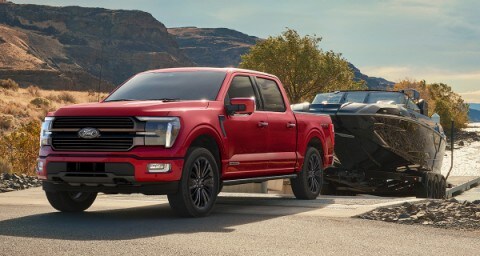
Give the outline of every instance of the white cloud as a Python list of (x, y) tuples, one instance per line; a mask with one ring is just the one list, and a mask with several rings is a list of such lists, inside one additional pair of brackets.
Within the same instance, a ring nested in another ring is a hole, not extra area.
[(479, 91), (475, 91), (462, 93), (459, 93), (464, 100), (468, 103), (480, 103), (480, 89)]

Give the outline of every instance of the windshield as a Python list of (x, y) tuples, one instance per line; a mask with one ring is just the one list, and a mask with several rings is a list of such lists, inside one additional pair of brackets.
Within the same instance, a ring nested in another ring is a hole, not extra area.
[(160, 72), (142, 73), (135, 76), (126, 82), (108, 97), (105, 101), (140, 100), (215, 100), (225, 77), (227, 73), (220, 71), (189, 71), (185, 72)]
[(405, 104), (406, 100), (406, 96), (402, 93), (396, 92), (370, 91), (350, 91), (348, 92), (338, 92), (317, 94), (312, 104), (338, 104), (350, 102), (353, 103), (382, 103), (401, 104)]
[(343, 92), (335, 92), (333, 93), (329, 93), (317, 94), (315, 98), (312, 103), (313, 104), (325, 104), (329, 103), (332, 104), (337, 104), (341, 102), (344, 94)]
[(405, 104), (406, 97), (403, 93), (393, 92), (370, 92), (369, 96), (368, 97), (367, 103), (379, 103), (381, 102), (386, 103), (401, 104)]

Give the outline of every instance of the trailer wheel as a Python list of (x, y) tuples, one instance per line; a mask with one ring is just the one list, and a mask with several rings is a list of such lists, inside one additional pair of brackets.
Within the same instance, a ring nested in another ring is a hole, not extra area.
[(334, 184), (330, 183), (323, 182), (322, 188), (320, 192), (321, 195), (335, 195), (337, 194), (336, 187)]
[(416, 184), (416, 198), (422, 198), (441, 199), (445, 197), (446, 191), (446, 180), (442, 175), (427, 173), (423, 177), (423, 181)]
[(168, 194), (168, 200), (171, 207), (177, 214), (183, 217), (200, 217), (207, 216), (213, 209), (219, 190), (220, 183), (219, 180), (219, 170), (214, 157), (210, 151), (204, 148), (192, 148), (187, 155), (184, 165), (182, 176), (177, 193), (173, 194)]
[(446, 196), (446, 190), (447, 186), (446, 179), (441, 175), (439, 175), (439, 194), (437, 198), (440, 199), (444, 199)]
[(312, 147), (308, 147), (302, 170), (299, 172), (297, 177), (291, 179), (291, 184), (292, 190), (297, 199), (307, 199), (309, 200), (317, 198), (321, 191), (323, 186), (323, 164), (321, 156), (318, 150)]
[(424, 173), (424, 174), (422, 177), (422, 181), (415, 184), (415, 193), (417, 198), (429, 198), (429, 194), (430, 195), (428, 187), (430, 180), (428, 173)]
[(93, 203), (97, 197), (97, 193), (89, 192), (78, 192), (58, 191), (53, 192), (46, 192), (47, 199), (52, 207), (59, 211), (64, 212), (81, 212), (89, 208)]

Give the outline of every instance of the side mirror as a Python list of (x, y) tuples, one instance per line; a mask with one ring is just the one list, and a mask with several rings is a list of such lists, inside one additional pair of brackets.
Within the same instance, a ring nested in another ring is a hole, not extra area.
[(423, 99), (420, 99), (417, 104), (417, 106), (418, 106), (420, 110), (420, 114), (427, 116), (428, 116), (428, 102)]
[(228, 115), (241, 114), (250, 114), (254, 112), (255, 108), (255, 100), (252, 98), (232, 98), (230, 101), (230, 105), (226, 105), (226, 110)]

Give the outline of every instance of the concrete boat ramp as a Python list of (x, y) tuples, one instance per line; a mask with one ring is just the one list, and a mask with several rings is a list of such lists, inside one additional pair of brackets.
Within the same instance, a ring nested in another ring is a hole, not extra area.
[[(248, 214), (271, 215), (281, 216), (288, 215), (316, 216), (331, 217), (352, 217), (375, 209), (379, 207), (388, 207), (397, 205), (407, 202), (419, 202), (426, 199), (418, 199), (414, 197), (382, 197), (370, 195), (344, 196), (320, 196), (315, 200), (297, 200), (291, 195), (247, 193), (234, 193), (222, 192), (219, 196), (214, 212), (223, 213)], [(168, 204), (166, 196), (146, 196), (137, 194), (131, 195), (108, 195), (100, 194), (96, 201), (90, 210), (101, 210), (107, 208), (126, 208)], [(0, 194), (0, 205), (36, 205), (49, 206), (41, 187), (27, 190), (11, 192)], [(480, 200), (480, 187), (475, 187), (480, 181), (479, 177), (464, 177), (452, 177), (448, 180), (455, 186), (446, 192), (454, 195), (458, 200), (467, 200), (469, 201)], [(459, 191), (467, 190), (461, 194)], [(55, 211), (52, 207), (52, 212)]]

